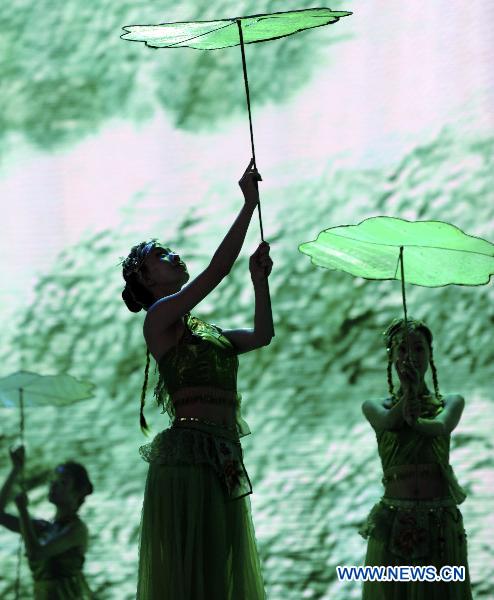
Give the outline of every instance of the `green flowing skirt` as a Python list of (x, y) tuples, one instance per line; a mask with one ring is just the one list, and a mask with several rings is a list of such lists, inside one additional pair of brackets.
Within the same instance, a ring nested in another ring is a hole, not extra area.
[(462, 566), (465, 570), (465, 580), (433, 582), (429, 581), (384, 582), (368, 581), (363, 584), (363, 600), (472, 600), (467, 557), (467, 542), (461, 512), (452, 502), (414, 502), (385, 499), (375, 505), (360, 533), (368, 539), (365, 566), (434, 566), (438, 574), (443, 566)]
[[(137, 600), (265, 600), (265, 594), (251, 513), (249, 495), (233, 499), (227, 493), (225, 485), (214, 468), (206, 462), (183, 464), (167, 464), (163, 450), (161, 459), (150, 462), (145, 489), (141, 521)], [(166, 436), (170, 437), (176, 433), (167, 429), (155, 438), (154, 450), (159, 443), (162, 448), (166, 445)]]

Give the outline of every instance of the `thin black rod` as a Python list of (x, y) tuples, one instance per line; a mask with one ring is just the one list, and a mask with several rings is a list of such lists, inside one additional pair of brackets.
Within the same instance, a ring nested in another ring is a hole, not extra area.
[(404, 313), (405, 335), (406, 342), (407, 346), (407, 352), (408, 356), (410, 355), (409, 340), (408, 331), (407, 308), (406, 302), (405, 287), (404, 262), (404, 250), (403, 246), (400, 246), (400, 253), (399, 257), (401, 277), (401, 282), (402, 298)]
[[(23, 542), (22, 536), (20, 535), (17, 553), (16, 580), (15, 585), (15, 600), (20, 600), (20, 580), (22, 556)], [(19, 425), (20, 429), (20, 438), (22, 446), (24, 446), (25, 417), (24, 412), (24, 392), (23, 388), (19, 388), (19, 397), (20, 419)], [(20, 477), (20, 486), (23, 492), (25, 491), (24, 468), (24, 464), (21, 468)]]
[(24, 436), (25, 424), (24, 407), (23, 388), (19, 388), (19, 395), (20, 417), (20, 436), (21, 444), (24, 445)]
[[(253, 128), (251, 110), (249, 86), (248, 81), (246, 61), (242, 27), (240, 18), (236, 22), (239, 30), (240, 46), (242, 59), (243, 73), (246, 97), (248, 113), (251, 145), (252, 157), (255, 169), (257, 169), (254, 141)], [(260, 200), (258, 203), (258, 209), (260, 228), (261, 236), (261, 240), (264, 241), (262, 218)]]

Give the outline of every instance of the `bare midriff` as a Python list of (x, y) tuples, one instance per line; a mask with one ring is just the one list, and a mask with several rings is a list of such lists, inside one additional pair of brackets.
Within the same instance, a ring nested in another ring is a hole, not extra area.
[(176, 418), (190, 417), (207, 421), (231, 428), (235, 426), (236, 420), (237, 392), (202, 386), (183, 388), (172, 394), (171, 398), (175, 411)]
[(387, 498), (427, 500), (446, 497), (448, 493), (448, 486), (438, 464), (418, 464), (416, 465), (403, 465), (387, 469), (384, 477), (385, 493)]

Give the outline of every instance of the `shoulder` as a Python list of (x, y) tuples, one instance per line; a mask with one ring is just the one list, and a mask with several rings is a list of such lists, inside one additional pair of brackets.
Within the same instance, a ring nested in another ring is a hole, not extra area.
[(72, 522), (67, 524), (66, 528), (60, 533), (65, 533), (72, 541), (73, 545), (87, 546), (88, 538), (89, 535), (87, 525), (79, 517)]
[(39, 519), (35, 518), (32, 521), (34, 527), (37, 534), (40, 535), (44, 534), (46, 532), (53, 526), (51, 522), (43, 519)]
[(395, 403), (395, 401), (390, 397), (386, 398), (374, 399), (369, 399), (365, 400), (362, 404), (362, 408), (364, 415), (366, 411), (384, 410), (388, 410), (392, 408)]
[(83, 542), (87, 539), (88, 535), (88, 529), (86, 524), (78, 517), (68, 523), (62, 528), (61, 533), (68, 534), (73, 537), (79, 541)]
[(458, 410), (462, 411), (464, 407), (465, 403), (464, 397), (460, 394), (449, 394), (442, 397), (444, 409), (453, 410)]

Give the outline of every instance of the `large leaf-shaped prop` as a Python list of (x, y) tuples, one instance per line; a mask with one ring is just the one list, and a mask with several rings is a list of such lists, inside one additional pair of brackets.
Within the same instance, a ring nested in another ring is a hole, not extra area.
[[(127, 40), (145, 42), (149, 47), (167, 48), (186, 47), (209, 50), (218, 49), (244, 44), (266, 41), (288, 36), (303, 30), (326, 25), (337, 22), (340, 18), (351, 15), (349, 11), (334, 11), (328, 8), (311, 8), (302, 10), (254, 15), (209, 21), (180, 22), (151, 25), (132, 25), (122, 28), (127, 32), (120, 37)], [(241, 42), (238, 24), (240, 20), (243, 36), (243, 42)]]
[(24, 371), (19, 371), (0, 380), (0, 402), (6, 407), (19, 406), (19, 393), (22, 393), (23, 402), (25, 406), (64, 406), (85, 399), (89, 398), (93, 395), (94, 385), (87, 381), (81, 381), (67, 374), (41, 376), (35, 373)]
[(18, 371), (0, 380), (0, 404), (6, 407), (18, 406), (20, 413), (20, 434), (21, 442), (24, 443), (25, 416), (24, 411), (25, 406), (65, 406), (81, 400), (89, 398), (93, 395), (94, 385), (87, 381), (81, 381), (67, 374), (51, 375), (44, 376), (26, 371)]
[(380, 216), (367, 219), (356, 225), (333, 227), (320, 232), (316, 240), (301, 244), (299, 250), (311, 257), (313, 264), (330, 269), (343, 270), (353, 275), (369, 279), (402, 279), (400, 260), (400, 248), (402, 250), (406, 283), (432, 287), (450, 285), (480, 285), (488, 283), (494, 271), (494, 244), (483, 239), (468, 235), (453, 225), (438, 221), (419, 221), (413, 222), (391, 217)]

